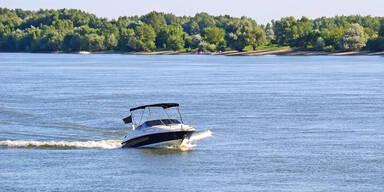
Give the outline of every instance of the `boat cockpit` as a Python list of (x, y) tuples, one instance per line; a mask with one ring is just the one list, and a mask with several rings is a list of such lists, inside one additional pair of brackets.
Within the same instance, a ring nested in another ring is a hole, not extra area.
[(158, 120), (153, 120), (147, 121), (142, 124), (135, 129), (140, 129), (144, 127), (151, 127), (161, 125), (167, 125), (165, 126), (176, 124), (181, 124), (181, 122), (176, 119), (156, 119)]

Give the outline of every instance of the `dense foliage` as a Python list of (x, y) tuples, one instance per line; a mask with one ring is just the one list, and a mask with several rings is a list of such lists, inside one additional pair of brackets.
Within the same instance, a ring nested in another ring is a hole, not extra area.
[(121, 17), (111, 20), (100, 18), (80, 10), (70, 9), (30, 11), (18, 9), (12, 10), (5, 8), (0, 8), (0, 51), (52, 52), (57, 51), (75, 52), (82, 51), (150, 51), (163, 50), (206, 51), (247, 50), (270, 46), (274, 47), (285, 46), (307, 50), (337, 51), (348, 50), (359, 50), (364, 49), (377, 51), (384, 50), (384, 18), (367, 16), (338, 16), (330, 18), (324, 17), (315, 19), (287, 17), (275, 20), (266, 25), (259, 25), (252, 19), (245, 17), (238, 18), (227, 16), (213, 16), (206, 13), (199, 13), (192, 17), (188, 16), (178, 16), (154, 11), (142, 16)]

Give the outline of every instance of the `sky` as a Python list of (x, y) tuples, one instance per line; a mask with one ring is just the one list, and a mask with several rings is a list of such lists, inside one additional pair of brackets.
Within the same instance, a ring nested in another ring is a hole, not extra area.
[(154, 10), (168, 13), (172, 13), (178, 16), (186, 15), (191, 16), (198, 12), (206, 12), (213, 15), (224, 15), (226, 14), (237, 17), (246, 16), (254, 19), (261, 24), (265, 24), (269, 22), (273, 19), (279, 19), (286, 16), (293, 16), (298, 18), (302, 16), (306, 16), (310, 18), (315, 18), (325, 16), (330, 17), (338, 15), (350, 15), (354, 14), (378, 16), (384, 16), (384, 0), (308, 0), (246, 0), (190, 0), (186, 1), (178, 0), (109, 0), (105, 1), (95, 0), (0, 0), (0, 7), (13, 9), (20, 8), (29, 10), (48, 9), (73, 8), (79, 9), (93, 13), (100, 17), (106, 17), (110, 19), (125, 16), (142, 15)]

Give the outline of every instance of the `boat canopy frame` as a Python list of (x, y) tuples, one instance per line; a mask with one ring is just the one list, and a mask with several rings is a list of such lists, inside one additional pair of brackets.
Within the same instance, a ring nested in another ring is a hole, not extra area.
[[(134, 124), (132, 112), (140, 109), (144, 109), (141, 115), (140, 122), (137, 124), (141, 124), (141, 122), (146, 108), (147, 109), (148, 107), (148, 111), (151, 119), (151, 113), (150, 108), (155, 107), (161, 107), (168, 118), (171, 119), (168, 114), (166, 109), (174, 107), (176, 107), (182, 124), (184, 123), (183, 120), (179, 107), (179, 104), (177, 103), (160, 103), (156, 104), (144, 105), (136, 107), (130, 109), (130, 116), (127, 117), (122, 120), (127, 124), (132, 123), (132, 127), (133, 131), (135, 129)], [(163, 124), (165, 125), (164, 122)]]
[(153, 104), (140, 106), (133, 108), (130, 109), (131, 112), (139, 109), (144, 109), (150, 107), (163, 107), (161, 108), (165, 109), (173, 107), (179, 107), (179, 104), (177, 103), (160, 103), (156, 104)]

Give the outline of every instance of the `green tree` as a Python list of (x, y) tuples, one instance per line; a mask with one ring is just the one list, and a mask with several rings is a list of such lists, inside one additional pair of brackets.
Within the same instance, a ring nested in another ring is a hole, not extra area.
[(191, 36), (186, 33), (183, 35), (184, 43), (184, 48), (186, 48), (186, 51), (191, 51), (193, 48), (192, 49), (193, 45), (192, 40), (192, 36)]
[(317, 39), (313, 40), (311, 37), (313, 24), (312, 21), (305, 17), (303, 17), (299, 20), (298, 20), (292, 28), (292, 32), (293, 37), (292, 38), (290, 43), (289, 41), (290, 46), (298, 47), (303, 48), (307, 48), (311, 43), (312, 42), (316, 40)]
[(384, 37), (376, 37), (378, 38), (368, 40), (367, 45), (367, 49), (373, 51), (384, 51)]
[(181, 25), (177, 24), (173, 24), (169, 26), (168, 25), (169, 31), (169, 35), (167, 41), (167, 48), (174, 50), (178, 50), (183, 48), (185, 46), (185, 42), (184, 38), (185, 36), (185, 32), (183, 32), (183, 29)]
[(86, 25), (88, 26), (91, 17), (94, 17), (94, 15), (90, 14), (80, 10), (72, 9), (63, 9), (59, 10), (60, 14), (59, 15), (59, 19), (64, 19), (71, 20), (73, 23), (74, 27), (78, 27)]
[(205, 41), (201, 41), (198, 46), (198, 50), (206, 52), (207, 51), (215, 51), (216, 49), (216, 45), (212, 44), (209, 43)]
[(73, 26), (73, 22), (70, 20), (56, 20), (58, 21), (53, 21), (52, 25), (54, 26), (57, 31), (59, 31), (64, 34), (72, 32), (74, 27)]
[(116, 26), (120, 29), (124, 28), (128, 28), (128, 27), (131, 23), (136, 22), (130, 18), (126, 16), (122, 16), (124, 17), (119, 17), (117, 21), (115, 21)]
[(197, 13), (192, 20), (196, 22), (198, 25), (200, 30), (204, 29), (205, 28), (211, 27), (215, 27), (216, 22), (213, 16), (210, 15), (204, 12), (200, 13)]
[(155, 44), (157, 48), (162, 49), (166, 49), (167, 47), (167, 40), (169, 35), (169, 31), (168, 27), (163, 27), (159, 32), (156, 37)]
[(203, 41), (201, 35), (199, 34), (194, 35), (190, 36), (192, 37), (191, 48), (195, 49), (196, 47), (197, 49), (202, 41)]
[(367, 35), (368, 39), (374, 39), (378, 37), (378, 32), (375, 31), (369, 28), (364, 28), (364, 33)]
[(110, 34), (105, 37), (104, 45), (107, 50), (113, 50), (117, 47), (118, 43), (118, 39), (116, 38), (114, 34)]
[(241, 51), (242, 50), (247, 46), (252, 46), (254, 50), (257, 46), (263, 45), (266, 43), (266, 39), (265, 32), (262, 28), (257, 25), (256, 22), (247, 18), (241, 18), (243, 19), (232, 22), (228, 25), (228, 29), (227, 42), (229, 46), (233, 49)]
[(38, 42), (39, 42), (42, 36), (42, 32), (41, 30), (37, 28), (31, 27), (24, 31), (25, 33), (25, 35), (24, 38), (18, 43), (23, 44), (22, 48), (19, 50), (28, 51), (36, 51), (37, 49)]
[(53, 23), (54, 22), (59, 20), (59, 14), (57, 11), (53, 10), (46, 10), (40, 9), (38, 12), (38, 14), (36, 14), (31, 17), (26, 18), (22, 23), (20, 26), (21, 29), (25, 29), (31, 27), (31, 26), (38, 27), (47, 26), (51, 26)]
[(86, 25), (83, 25), (85, 26), (78, 27), (74, 29), (74, 33), (75, 32), (85, 37), (86, 35), (94, 33), (97, 33), (97, 30)]
[(323, 28), (320, 32), (320, 37), (324, 38), (325, 46), (330, 48), (330, 51), (333, 51), (333, 49), (340, 49), (341, 47), (340, 43), (340, 39), (344, 32), (344, 28), (342, 27), (339, 27), (335, 28), (329, 28), (331, 29)]
[(350, 28), (346, 30), (340, 39), (340, 44), (341, 44), (343, 49), (346, 50), (354, 50), (354, 51), (362, 49), (366, 45), (368, 38), (368, 37), (364, 32), (364, 28), (358, 24), (356, 23), (354, 24), (352, 24)]
[(70, 33), (65, 36), (63, 42), (63, 50), (67, 51), (68, 52), (74, 52), (83, 51), (87, 49), (87, 41), (84, 37), (77, 33)]
[(183, 22), (183, 18), (175, 16), (174, 14), (168, 13), (169, 14), (165, 14), (164, 17), (166, 21), (167, 26), (168, 25), (177, 24), (182, 24)]
[(25, 33), (22, 30), (18, 29), (17, 30), (13, 31), (9, 34), (5, 35), (4, 39), (6, 40), (2, 43), (2, 45), (3, 49), (7, 51), (19, 51), (23, 49), (21, 49), (22, 45), (20, 45), (19, 41), (25, 37)]
[(12, 30), (16, 29), (21, 24), (23, 20), (17, 16), (17, 14), (13, 11), (6, 8), (0, 8), (0, 23), (8, 28)]
[(170, 36), (167, 40), (167, 47), (172, 50), (179, 50), (183, 48), (185, 44), (185, 42), (183, 38), (179, 36)]
[(122, 51), (136, 51), (137, 49), (137, 40), (134, 29), (130, 29), (124, 28), (121, 31), (119, 40), (118, 41), (118, 49)]
[(32, 16), (33, 14), (33, 12), (28, 10), (16, 9), (14, 11), (19, 18), (23, 20), (28, 17)]
[(1, 23), (0, 24), (0, 42), (1, 40), (5, 35), (6, 33), (6, 29), (5, 26)]
[(296, 23), (296, 19), (293, 17), (285, 17), (278, 20), (272, 20), (273, 26), (273, 30), (275, 35), (276, 43), (282, 46), (290, 45), (288, 44), (291, 42), (294, 37), (294, 32), (292, 28)]
[(378, 37), (374, 38), (368, 40), (367, 44), (367, 48), (368, 50), (377, 51), (384, 51), (384, 19), (381, 23), (381, 25), (378, 33)]
[(216, 28), (218, 27), (214, 27), (212, 28), (205, 28), (202, 33), (203, 37), (204, 40), (211, 44), (218, 45), (221, 41), (225, 41), (224, 36), (225, 38), (225, 33), (224, 29)]
[(380, 28), (378, 34), (378, 36), (383, 37), (384, 37), (384, 18), (381, 22)]
[(161, 28), (167, 25), (164, 15), (164, 13), (161, 13), (153, 11), (141, 17), (141, 21), (142, 21), (147, 24), (153, 27), (154, 31), (157, 33), (159, 32)]
[(115, 25), (117, 24), (113, 24), (107, 22), (102, 24), (102, 27), (98, 28), (97, 31), (99, 35), (109, 36), (113, 35), (116, 38), (118, 38), (119, 34), (119, 28)]
[(50, 52), (54, 51), (58, 51), (62, 50), (62, 44), (64, 39), (64, 35), (58, 31), (56, 30), (54, 26), (43, 26), (42, 31), (42, 37), (37, 44), (37, 48), (36, 51), (46, 51)]
[(319, 51), (320, 51), (324, 50), (325, 44), (325, 42), (323, 38), (322, 37), (318, 37), (314, 45), (314, 48)]
[(135, 36), (137, 40), (136, 44), (137, 46), (136, 50), (139, 51), (151, 51), (155, 49), (156, 48), (155, 44), (156, 34), (153, 28), (149, 25), (144, 24), (144, 25), (137, 26), (135, 29)]
[(156, 41), (157, 48), (164, 48), (174, 50), (178, 50), (183, 48), (185, 44), (183, 28), (179, 25), (177, 24), (173, 24), (162, 28), (158, 34)]
[(198, 24), (196, 24), (198, 23), (192, 20), (190, 20), (190, 21), (184, 24), (183, 23), (183, 27), (185, 31), (186, 32), (190, 35), (195, 35), (200, 33), (200, 28)]
[(311, 36), (313, 27), (313, 25), (312, 21), (305, 17), (303, 17), (299, 20), (297, 20), (293, 17), (285, 17), (278, 21), (273, 21), (273, 29), (275, 34), (276, 40), (276, 42), (280, 45), (288, 45), (294, 47), (307, 48), (311, 43), (317, 39), (313, 36)]
[(224, 51), (228, 48), (227, 47), (226, 41), (220, 41), (216, 46), (216, 50), (219, 51)]
[(99, 51), (104, 49), (104, 36), (101, 36), (94, 33), (93, 33), (91, 34), (90, 34), (85, 37), (87, 37), (86, 39), (88, 43), (88, 50), (91, 51)]
[(265, 32), (262, 28), (258, 27), (253, 27), (250, 32), (246, 35), (246, 41), (248, 45), (252, 46), (255, 51), (256, 47), (266, 44), (266, 37)]
[(272, 27), (270, 23), (268, 23), (265, 29), (266, 36), (266, 40), (269, 42), (273, 42), (275, 39), (275, 34)]

